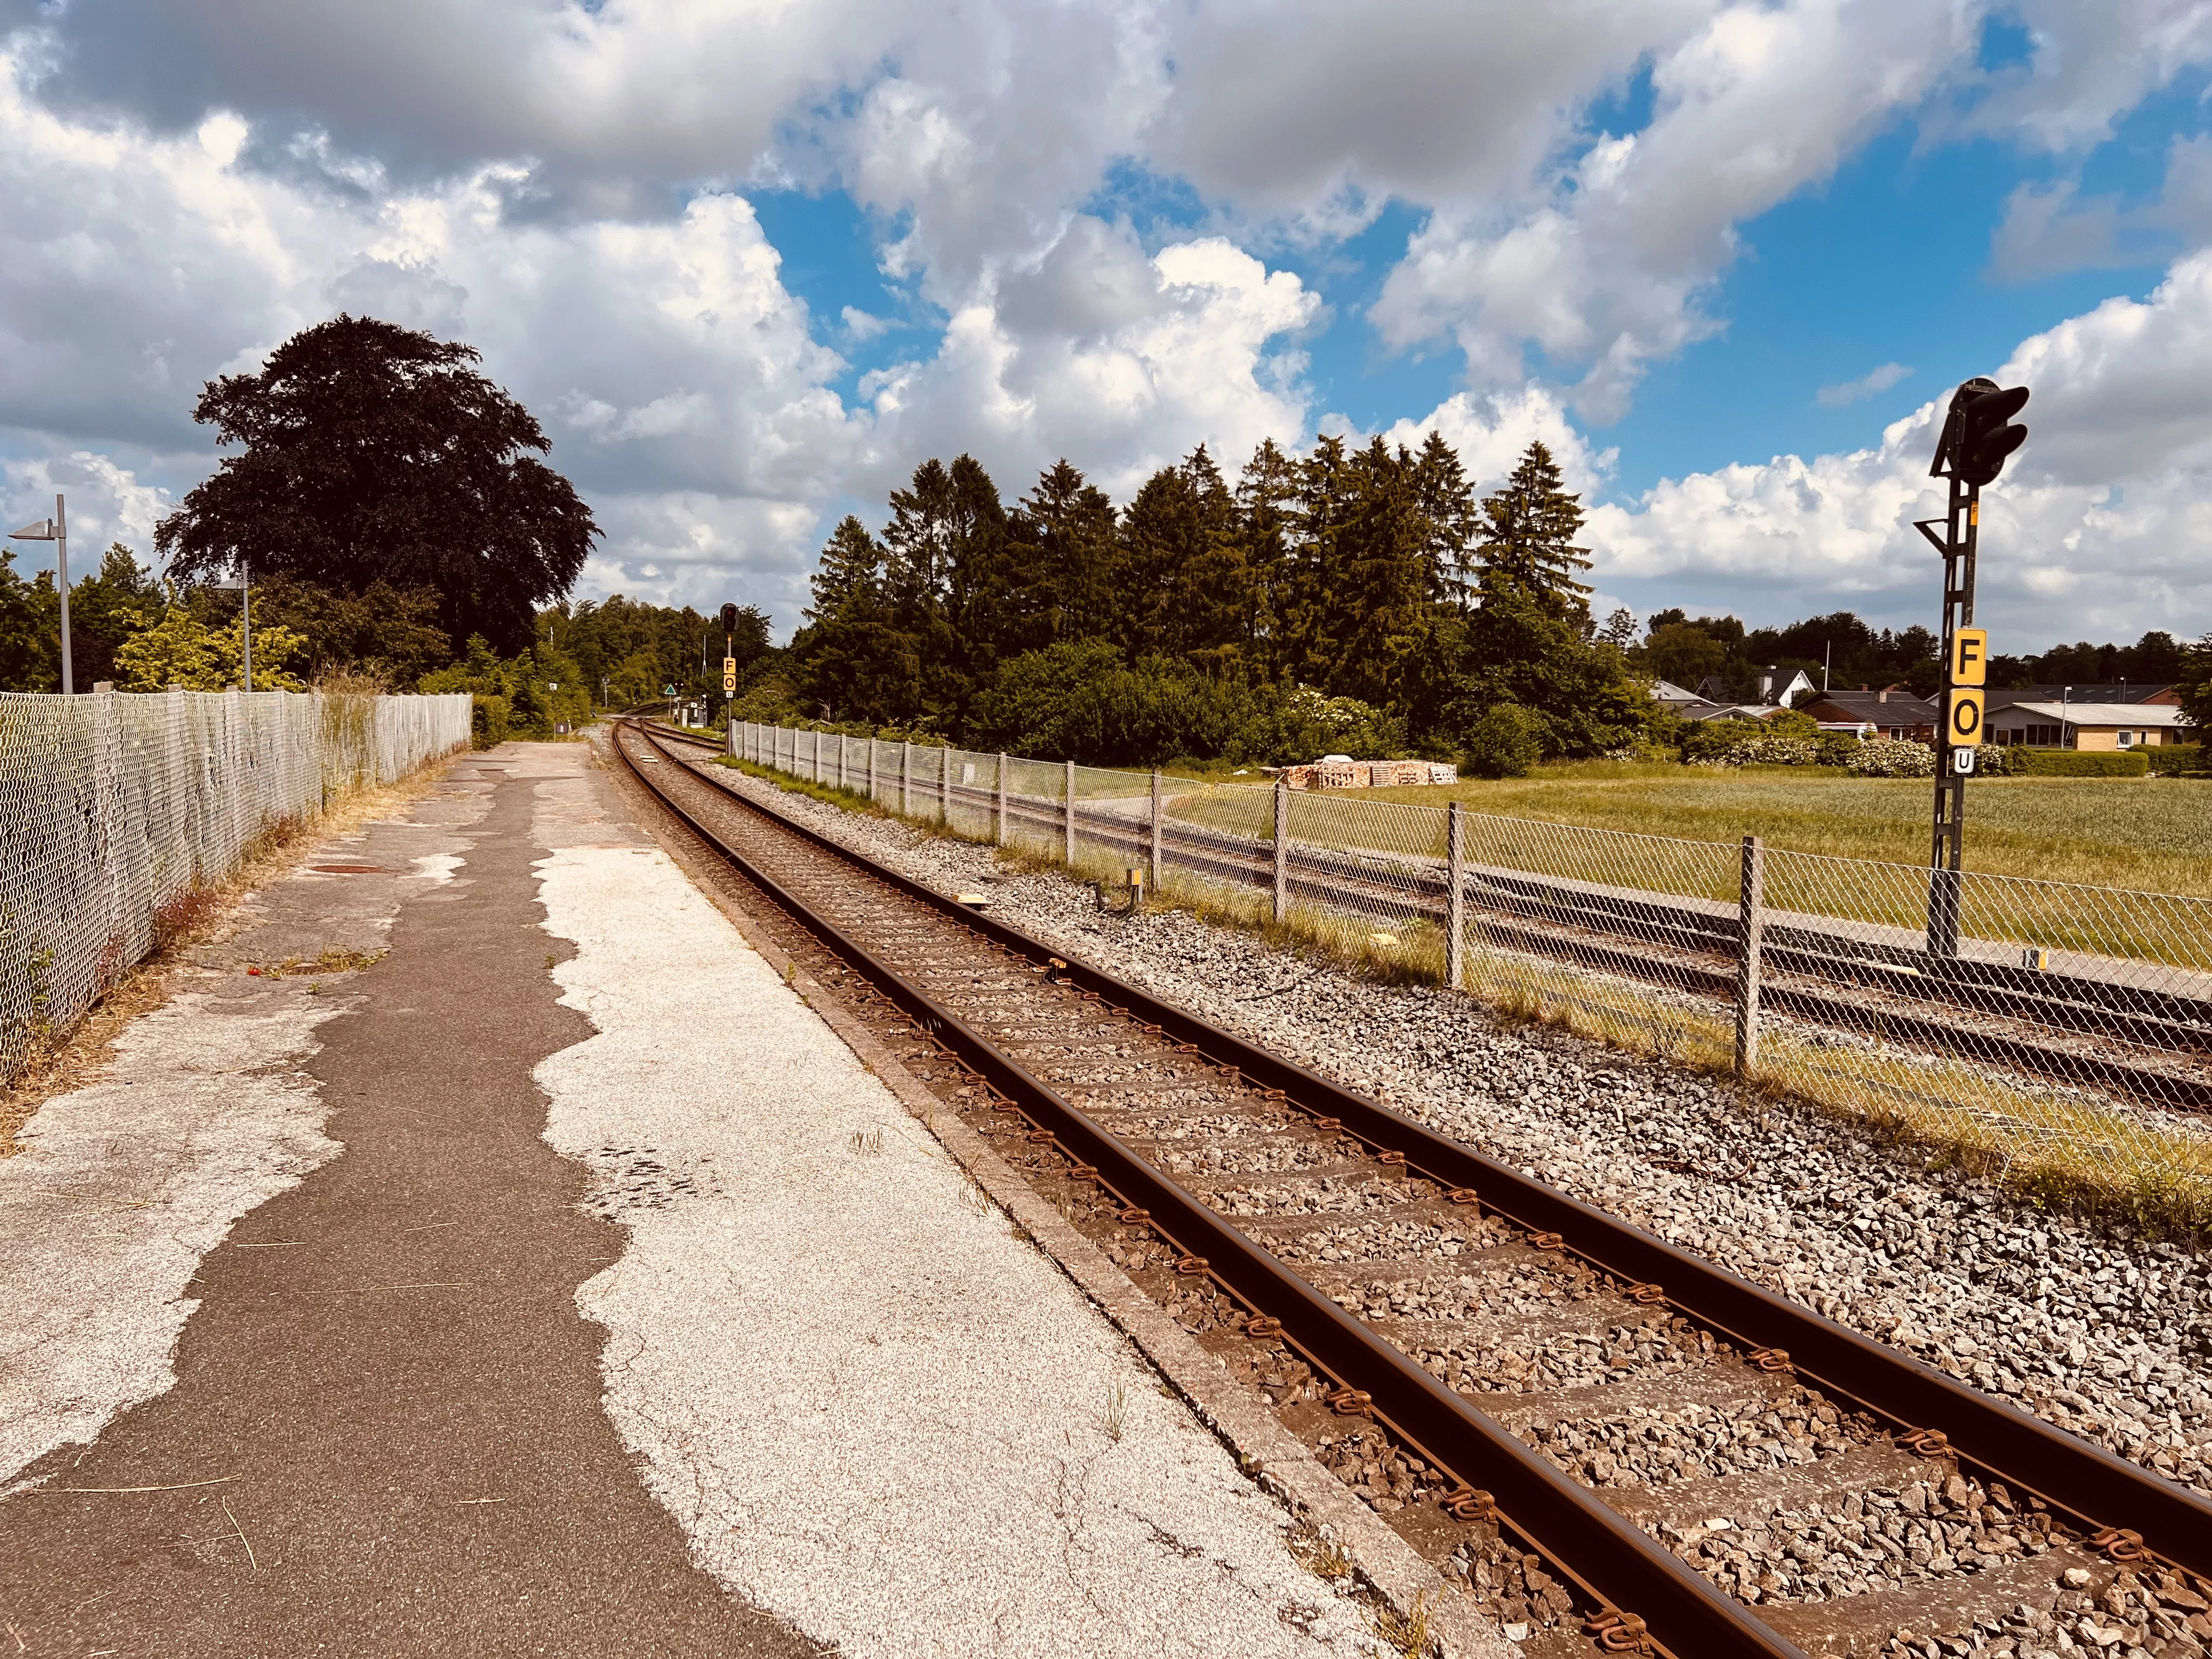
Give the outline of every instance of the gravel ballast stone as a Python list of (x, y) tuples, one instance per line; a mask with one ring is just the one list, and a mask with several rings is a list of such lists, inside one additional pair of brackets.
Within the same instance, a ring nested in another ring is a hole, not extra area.
[(1511, 1027), (1472, 998), (1432, 987), (1385, 987), (1330, 963), (1269, 948), (1257, 935), (1164, 908), (1131, 916), (1100, 913), (1090, 886), (1003, 864), (995, 850), (837, 806), (722, 769), (741, 791), (942, 892), (986, 891), (993, 915), (1378, 1099), (1537, 1178), (2182, 1484), (2212, 1492), (2212, 1277), (2202, 1252), (2124, 1227), (2104, 1228), (2045, 1210), (1964, 1170), (1800, 1103), (1754, 1102), (1726, 1083), (1543, 1027)]

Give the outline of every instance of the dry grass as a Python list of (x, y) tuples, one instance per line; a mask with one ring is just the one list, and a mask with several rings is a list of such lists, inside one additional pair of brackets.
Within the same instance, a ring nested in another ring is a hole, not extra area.
[[(1927, 1151), (1931, 1170), (1953, 1163), (2047, 1206), (2172, 1232), (2197, 1233), (2212, 1224), (2212, 1139), (2187, 1123), (2121, 1106), (2093, 1095), (1979, 1067), (1967, 1062), (1848, 1042), (1820, 1042), (1771, 1023), (1762, 1035), (1754, 1094), (1795, 1098), (1888, 1140)], [(1470, 951), (1466, 988), (1511, 1020), (1564, 1029), (1581, 1038), (1721, 1077), (1733, 1076), (1734, 1009), (1676, 1005), (1632, 982), (1504, 951)]]
[[(119, 969), (87, 1015), (69, 1027), (39, 1033), (0, 1091), (0, 1158), (15, 1153), (17, 1133), (41, 1103), (100, 1079), (112, 1063), (115, 1042), (131, 1020), (167, 1001), (175, 970), (191, 950), (224, 937), (236, 921), (239, 902), (247, 893), (296, 867), (318, 844), (409, 805), (436, 787), (455, 757), (434, 760), (392, 784), (349, 792), (313, 820), (287, 818), (274, 823), (250, 844), (238, 869), (222, 884), (186, 890), (160, 908), (155, 917), (155, 948), (146, 959)], [(276, 977), (285, 971), (341, 972), (365, 965), (374, 958), (341, 951), (308, 963), (297, 960), (264, 970)]]

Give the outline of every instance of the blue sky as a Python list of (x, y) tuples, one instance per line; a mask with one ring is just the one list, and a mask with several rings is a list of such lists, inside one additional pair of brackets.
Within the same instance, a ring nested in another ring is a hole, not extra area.
[(1924, 514), (1929, 411), (1963, 377), (2005, 370), (2029, 377), (2031, 443), (1991, 498), (1984, 605), (2009, 644), (2212, 629), (2211, 17), (2186, 0), (1968, 0), (1939, 11), (1899, 0), (1569, 0), (1541, 12), (1488, 0), (1408, 0), (1383, 17), (1313, 0), (827, 1), (798, 10), (743, 0), (503, 0), (393, 19), (319, 0), (245, 21), (225, 7), (76, 0), (0, 13), (0, 193), (17, 252), (0, 267), (0, 506), (29, 518), (64, 487), (79, 533), (150, 550), (152, 525), (216, 459), (188, 413), (197, 387), (338, 308), (369, 312), (479, 345), (491, 371), (534, 409), (608, 533), (581, 591), (765, 604), (787, 628), (826, 529), (848, 508), (880, 515), (884, 494), (926, 455), (976, 453), (1012, 498), (1062, 454), (1124, 498), (1151, 469), (1204, 441), (1233, 466), (1263, 437), (1302, 447), (1322, 428), (1446, 433), (1485, 483), (1541, 437), (1586, 495), (1600, 593), (1636, 609), (1724, 606), (1761, 623), (1850, 605), (1887, 626), (1925, 619), (1934, 602), (1910, 520)]

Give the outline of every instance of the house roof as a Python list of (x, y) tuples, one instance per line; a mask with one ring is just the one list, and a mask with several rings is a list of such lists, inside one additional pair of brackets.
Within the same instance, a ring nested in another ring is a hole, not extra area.
[(1845, 712), (1851, 719), (1879, 725), (1929, 725), (1933, 723), (1937, 714), (1934, 703), (1905, 691), (1891, 691), (1886, 695), (1872, 691), (1832, 691), (1822, 694), (1811, 707), (1830, 705)]
[(1702, 701), (1697, 694), (1662, 679), (1658, 679), (1654, 685), (1650, 695), (1656, 700), (1672, 702), (1687, 702)]
[[(2076, 704), (2138, 704), (2173, 691), (2172, 685), (2152, 682), (2137, 683), (2075, 684), (2070, 687), (2071, 699)], [(1992, 692), (1990, 701), (1992, 708), (2017, 702), (2064, 700), (2069, 688), (2057, 683), (2015, 688), (2001, 693)]]
[(2149, 727), (2172, 728), (2185, 723), (2182, 710), (2176, 706), (2154, 704), (2047, 701), (2021, 702), (2006, 705), (2007, 709), (2023, 711), (2051, 722), (2062, 721), (2077, 726)]

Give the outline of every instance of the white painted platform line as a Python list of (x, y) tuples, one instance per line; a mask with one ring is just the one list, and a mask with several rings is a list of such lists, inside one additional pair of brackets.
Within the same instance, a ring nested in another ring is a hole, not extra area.
[[(610, 1414), (706, 1567), (734, 1591), (849, 1656), (1303, 1656), (1375, 1651), (1358, 1609), (1297, 1565), (1283, 1546), (1286, 1517), (1150, 1375), (1119, 1333), (975, 1194), (943, 1151), (659, 851), (577, 847), (540, 862), (548, 930), (578, 947), (555, 976), (600, 1034), (541, 1063), (536, 1076), (551, 1097), (547, 1139), (594, 1170), (593, 1206), (631, 1228), (626, 1255), (581, 1289), (580, 1305), (610, 1331), (603, 1360)], [(1118, 1389), (1120, 1437), (1108, 1431)]]
[(110, 1079), (46, 1102), (22, 1132), (18, 1154), (0, 1161), (0, 1484), (58, 1446), (91, 1442), (119, 1412), (170, 1389), (176, 1344), (198, 1302), (187, 1289), (202, 1261), (240, 1217), (295, 1183), (340, 1149), (321, 1132), (326, 1108), (313, 1079), (289, 1071), (315, 1051), (314, 1028), (348, 1008), (350, 999), (309, 996), (298, 981), (285, 981), (241, 1000), (191, 991), (130, 1023), (118, 1040)]

